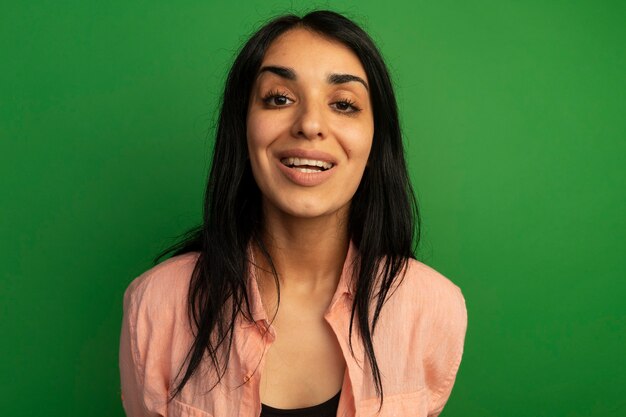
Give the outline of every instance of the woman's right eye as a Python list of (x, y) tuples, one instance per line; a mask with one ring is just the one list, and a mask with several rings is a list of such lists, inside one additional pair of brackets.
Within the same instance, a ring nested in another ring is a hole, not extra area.
[(263, 102), (267, 105), (274, 107), (281, 107), (289, 103), (288, 102), (294, 100), (289, 99), (286, 94), (276, 91), (271, 91), (262, 98)]

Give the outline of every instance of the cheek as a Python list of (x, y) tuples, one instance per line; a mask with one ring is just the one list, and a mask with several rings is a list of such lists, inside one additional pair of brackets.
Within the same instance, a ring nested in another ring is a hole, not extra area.
[(373, 129), (368, 126), (355, 126), (343, 129), (343, 147), (345, 152), (349, 159), (359, 162), (360, 160), (366, 161), (369, 156), (373, 139)]
[(264, 191), (265, 186), (270, 179), (271, 171), (269, 153), (270, 146), (279, 135), (279, 126), (270, 118), (257, 112), (252, 111), (248, 114), (247, 123), (247, 139), (248, 153), (253, 176), (258, 186)]
[(264, 122), (264, 118), (259, 117), (253, 113), (249, 115), (247, 122), (247, 140), (251, 156), (257, 152), (259, 148), (263, 148), (271, 134), (271, 126)]
[(284, 135), (284, 131), (289, 124), (282, 118), (267, 114), (266, 112), (252, 111), (248, 114), (247, 123), (247, 141), (249, 153), (251, 158), (258, 157), (262, 158), (266, 156), (270, 147), (274, 141)]

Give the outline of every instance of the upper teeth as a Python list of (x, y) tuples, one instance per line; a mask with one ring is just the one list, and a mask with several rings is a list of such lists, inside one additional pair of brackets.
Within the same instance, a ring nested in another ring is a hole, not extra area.
[(281, 160), (282, 163), (289, 166), (302, 166), (306, 165), (311, 166), (316, 166), (320, 167), (324, 169), (329, 169), (333, 167), (333, 164), (329, 162), (317, 160), (308, 159), (293, 157), (288, 157)]

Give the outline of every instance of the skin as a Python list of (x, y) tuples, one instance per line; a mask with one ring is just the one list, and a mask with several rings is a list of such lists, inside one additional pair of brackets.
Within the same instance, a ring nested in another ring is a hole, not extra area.
[[(253, 247), (259, 268), (257, 275), (263, 304), (277, 336), (266, 356), (265, 366), (261, 376), (261, 399), (263, 403), (279, 408), (301, 408), (321, 403), (335, 395), (341, 387), (345, 370), (345, 362), (336, 338), (323, 316), (336, 289), (349, 244), (347, 225), (350, 202), (361, 180), (370, 153), (374, 131), (374, 125), (368, 87), (359, 81), (331, 83), (328, 79), (329, 74), (351, 74), (368, 83), (365, 71), (358, 57), (345, 45), (305, 29), (297, 28), (284, 33), (270, 45), (260, 67), (288, 67), (296, 79), (288, 79), (270, 70), (259, 72), (251, 92), (247, 121), (247, 142), (253, 175), (263, 195), (264, 232), (263, 239), (269, 250), (279, 276), (281, 292), (280, 309), (276, 308), (276, 292), (274, 278), (260, 253)], [(280, 153), (292, 149), (325, 151), (336, 162), (328, 179), (319, 185), (305, 186), (294, 181), (280, 169)], [(347, 99), (353, 104), (341, 103)], [(279, 93), (268, 98), (269, 93)]]

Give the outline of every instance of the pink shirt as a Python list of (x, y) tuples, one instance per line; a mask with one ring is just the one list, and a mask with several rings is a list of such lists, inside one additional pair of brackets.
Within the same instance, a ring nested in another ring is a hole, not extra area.
[[(147, 416), (194, 417), (259, 417), (261, 409), (259, 390), (260, 375), (263, 371), (263, 355), (277, 335), (268, 322), (254, 275), (250, 269), (248, 288), (253, 316), (259, 327), (239, 317), (235, 326), (229, 366), (220, 384), (207, 394), (212, 378), (201, 378), (208, 364), (189, 381), (178, 398), (167, 404), (168, 393), (193, 339), (187, 317), (187, 290), (192, 271), (199, 253), (193, 252), (168, 259), (143, 273), (130, 284), (124, 295), (124, 315), (121, 334), (119, 363), (123, 406), (129, 417)], [(467, 323), (465, 300), (459, 288), (435, 270), (416, 260), (410, 260), (406, 276), (384, 305), (373, 338), (375, 352), (383, 382), (384, 404), (379, 416), (414, 416), (419, 417), (438, 416), (450, 395), (461, 360)], [(348, 345), (348, 335), (352, 294), (348, 284), (350, 275), (349, 266), (357, 250), (351, 242), (338, 286), (324, 317), (337, 337), (347, 365), (337, 415), (341, 417), (375, 416), (379, 406), (369, 365), (357, 332), (353, 334), (352, 340), (356, 361), (351, 354)]]

